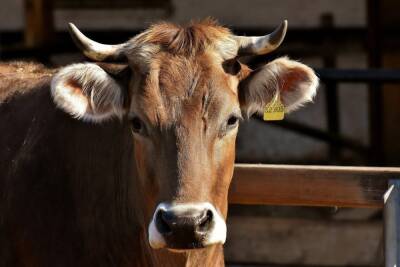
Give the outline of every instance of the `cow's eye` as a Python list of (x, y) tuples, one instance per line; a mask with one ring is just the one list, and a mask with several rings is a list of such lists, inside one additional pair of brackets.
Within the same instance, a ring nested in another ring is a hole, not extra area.
[(132, 128), (134, 132), (139, 133), (141, 133), (143, 131), (144, 127), (143, 123), (138, 117), (134, 117), (131, 121)]
[(236, 125), (239, 121), (239, 117), (236, 116), (236, 115), (232, 115), (228, 118), (227, 122), (227, 126), (230, 127), (236, 126)]
[(230, 115), (221, 129), (219, 136), (222, 137), (224, 136), (232, 130), (236, 129), (239, 123), (240, 117), (241, 119), (240, 115), (239, 115), (234, 114)]

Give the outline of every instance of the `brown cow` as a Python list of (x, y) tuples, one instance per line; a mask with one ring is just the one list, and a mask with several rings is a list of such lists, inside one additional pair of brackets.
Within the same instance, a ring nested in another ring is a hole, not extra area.
[(222, 245), (226, 239), (227, 194), (233, 171), (235, 154), (235, 140), (240, 119), (262, 111), (277, 92), (288, 112), (313, 98), (319, 81), (310, 67), (286, 58), (280, 58), (254, 70), (238, 61), (242, 55), (262, 55), (270, 52), (279, 46), (286, 32), (286, 21), (270, 35), (259, 37), (243, 37), (234, 35), (211, 20), (205, 20), (182, 27), (167, 23), (156, 24), (124, 44), (116, 45), (103, 45), (88, 39), (74, 25), (70, 25), (72, 37), (86, 56), (98, 62), (73, 64), (57, 70), (47, 70), (35, 65), (12, 64), (0, 66), (0, 160), (0, 266), (224, 266)]

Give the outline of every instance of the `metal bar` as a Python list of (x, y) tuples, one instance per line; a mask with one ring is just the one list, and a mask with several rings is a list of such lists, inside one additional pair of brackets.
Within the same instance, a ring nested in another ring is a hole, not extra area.
[[(369, 139), (371, 151), (369, 159), (369, 164), (381, 165), (385, 162), (384, 158), (383, 147), (384, 144), (383, 139), (383, 124), (384, 116), (382, 116), (383, 107), (383, 99), (381, 85), (378, 81), (369, 84), (369, 135), (370, 133)], [(367, 30), (368, 40), (368, 64), (370, 68), (381, 68), (382, 48), (381, 39), (382, 41), (381, 24), (381, 1), (371, 0), (367, 0), (367, 10), (368, 26)]]
[(388, 184), (389, 188), (384, 197), (384, 221), (385, 243), (385, 267), (393, 267), (400, 266), (400, 180), (389, 180)]
[[(340, 122), (338, 106), (339, 104), (338, 97), (338, 93), (337, 82), (333, 81), (329, 81), (331, 82), (326, 83), (326, 105), (327, 127), (327, 131), (335, 136), (340, 136)], [(337, 164), (340, 159), (340, 151), (341, 146), (338, 146), (337, 139), (333, 139), (329, 144), (329, 157), (330, 161)]]
[[(326, 82), (333, 81), (337, 82), (356, 83), (368, 83), (372, 82), (389, 83), (400, 83), (400, 70), (382, 69), (369, 69), (365, 70), (357, 69), (341, 69), (317, 68), (315, 70), (321, 81)], [(46, 50), (38, 48), (28, 48), (20, 46), (7, 47), (2, 44), (3, 52), (2, 58), (6, 59), (19, 58), (35, 56), (39, 53), (46, 53), (54, 54), (68, 52), (79, 52), (70, 39), (65, 39), (68, 41), (62, 42), (58, 42), (53, 46), (45, 48)], [(111, 38), (112, 40), (116, 39), (116, 42), (124, 41), (124, 35), (118, 35), (118, 38)], [(101, 40), (107, 40), (106, 36), (102, 35), (99, 35)], [(2, 36), (2, 40), (8, 39), (4, 33)], [(93, 34), (88, 34), (92, 37)]]
[[(363, 42), (366, 32), (364, 28), (335, 28), (328, 32), (323, 29), (311, 29), (291, 28), (290, 33), (287, 37), (284, 48), (283, 46), (279, 53), (282, 55), (288, 54), (294, 57), (317, 56), (325, 54), (327, 51), (322, 49), (320, 43), (320, 35), (331, 35), (337, 44), (342, 44), (347, 41), (352, 42)], [(137, 34), (143, 31), (143, 28), (135, 28), (128, 30), (113, 29), (101, 30), (86, 29), (82, 28), (87, 36), (97, 41), (107, 43), (118, 43), (123, 42), (131, 38)], [(55, 42), (48, 50), (44, 51), (50, 54), (56, 53), (79, 52), (73, 43), (67, 31), (61, 30), (56, 33)], [(8, 46), (23, 42), (24, 37), (20, 31), (12, 31), (0, 31), (0, 35), (3, 36), (1, 43), (2, 46)], [(258, 29), (252, 28), (234, 28), (233, 31), (238, 34), (253, 35), (263, 35), (273, 29), (263, 27)], [(17, 52), (9, 51), (16, 58), (21, 58)], [(400, 36), (399, 32), (391, 31), (394, 37)], [(328, 51), (329, 53), (333, 53), (341, 48), (335, 47), (335, 51)], [(290, 48), (292, 43), (297, 43), (294, 47)], [(13, 56), (5, 54), (8, 59)], [(257, 57), (261, 59), (264, 57)]]
[[(320, 42), (320, 36), (324, 34), (330, 34), (334, 40), (341, 44), (346, 40), (352, 42), (357, 41), (361, 41), (365, 39), (366, 31), (364, 27), (336, 27), (328, 32), (326, 30), (318, 28), (296, 28), (290, 27), (290, 34), (286, 39), (285, 43), (300, 42), (303, 44), (311, 45), (313, 49), (306, 49), (311, 52), (314, 48), (318, 48), (320, 45), (315, 43)], [(123, 34), (125, 40), (131, 38), (145, 29), (141, 27), (137, 28), (133, 28), (126, 30), (122, 30), (118, 28), (109, 28), (102, 30), (87, 28), (83, 28), (85, 34), (89, 34), (98, 41), (99, 35), (107, 35), (107, 38), (110, 43), (120, 42), (119, 38), (115, 39), (116, 33), (118, 35)], [(232, 31), (239, 35), (263, 35), (274, 30), (274, 27), (231, 27)], [(61, 30), (57, 32), (62, 35), (60, 39), (65, 40), (70, 38), (68, 32), (64, 30)], [(0, 34), (19, 34), (20, 30), (1, 30)], [(398, 37), (400, 32), (396, 29), (391, 29), (391, 34), (396, 38)], [(8, 38), (3, 42), (9, 43)]]
[(387, 189), (388, 180), (400, 177), (400, 168), (355, 167), (323, 166), (285, 165), (235, 164), (235, 168), (234, 175), (230, 189), (229, 200), (231, 204), (289, 205), (312, 206), (362, 207), (369, 208), (383, 208), (383, 203), (382, 198)]
[[(326, 87), (325, 94), (326, 106), (327, 128), (328, 132), (336, 136), (340, 136), (340, 120), (338, 107), (339, 103), (338, 98), (338, 94), (337, 81), (331, 80), (326, 82)], [(340, 158), (341, 146), (337, 146), (336, 140), (332, 140), (329, 144), (329, 161), (335, 164), (339, 163)], [(330, 12), (321, 16), (321, 20), (322, 28), (328, 31), (334, 29), (334, 17)], [(323, 57), (323, 61), (324, 67), (332, 68), (336, 68), (336, 55), (333, 53), (325, 53)], [(324, 36), (323, 46), (326, 51), (332, 51), (334, 42), (329, 34)]]
[(400, 70), (378, 69), (369, 69), (365, 70), (353, 69), (323, 69), (316, 69), (316, 73), (320, 78), (322, 82), (332, 81), (352, 83), (368, 83), (372, 82), (389, 83), (400, 83)]

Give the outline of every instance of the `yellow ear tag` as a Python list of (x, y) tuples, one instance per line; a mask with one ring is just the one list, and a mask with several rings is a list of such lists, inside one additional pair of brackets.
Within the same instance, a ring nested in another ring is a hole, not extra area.
[(272, 121), (283, 120), (284, 116), (285, 108), (280, 99), (279, 91), (277, 91), (275, 95), (271, 101), (265, 106), (264, 111), (263, 117), (264, 121)]

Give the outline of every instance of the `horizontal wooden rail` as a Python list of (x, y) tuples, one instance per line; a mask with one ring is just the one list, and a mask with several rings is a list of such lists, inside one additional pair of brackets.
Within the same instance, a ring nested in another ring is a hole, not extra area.
[(400, 168), (372, 167), (350, 167), (328, 166), (286, 165), (236, 164), (234, 175), (230, 190), (229, 199), (229, 203), (234, 204), (259, 204), (282, 205), (323, 206), (352, 207), (363, 207), (368, 208), (383, 207), (383, 196), (387, 189), (389, 179), (400, 179)]

